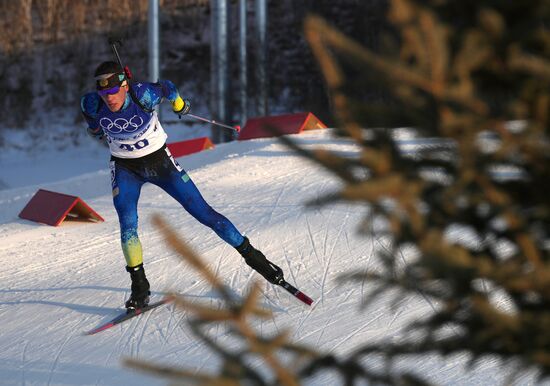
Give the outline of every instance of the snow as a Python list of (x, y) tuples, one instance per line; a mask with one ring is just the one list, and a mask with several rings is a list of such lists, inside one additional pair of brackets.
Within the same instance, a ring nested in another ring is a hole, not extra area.
[[(82, 128), (77, 146), (67, 140), (69, 128), (52, 133), (35, 133), (31, 134), (37, 137), (34, 141), (27, 138), (29, 134), (25, 131), (19, 130), (5, 130), (4, 136), (6, 144), (1, 148), (0, 157), (0, 165), (2, 165), (2, 173), (0, 177), (0, 190), (59, 181), (85, 173), (102, 170), (108, 163), (108, 148), (90, 139)], [(208, 128), (189, 119), (180, 121), (172, 120), (167, 124), (162, 124), (169, 137), (171, 142), (173, 142), (210, 135)], [(58, 148), (52, 148), (52, 143), (58, 143)]]
[[(81, 334), (118, 315), (129, 292), (130, 283), (119, 243), (119, 228), (111, 197), (107, 149), (90, 145), (56, 153), (54, 157), (42, 154), (11, 162), (2, 157), (2, 180), (8, 188), (0, 191), (0, 385), (164, 385), (166, 381), (129, 370), (120, 363), (123, 358), (135, 358), (203, 371), (214, 370), (218, 364), (214, 356), (186, 327), (187, 313), (170, 306), (160, 308), (94, 336)], [(330, 174), (311, 162), (297, 156), (272, 138), (219, 145), (214, 149), (179, 159), (208, 202), (231, 220), (269, 258), (283, 269), (287, 279), (315, 300), (313, 306), (307, 307), (280, 288), (265, 284), (261, 303), (275, 314), (272, 319), (254, 321), (254, 327), (268, 335), (289, 328), (294, 341), (323, 351), (344, 355), (365, 342), (403, 337), (403, 326), (412, 320), (429, 314), (437, 306), (421, 296), (402, 298), (391, 308), (390, 298), (381, 298), (365, 311), (359, 311), (361, 299), (370, 289), (368, 281), (358, 284), (336, 282), (338, 275), (351, 271), (377, 267), (374, 251), (384, 247), (384, 240), (367, 238), (356, 232), (367, 208), (354, 204), (341, 204), (306, 210), (303, 203), (337, 189), (340, 183)], [(191, 217), (169, 196), (153, 185), (143, 187), (139, 205), (141, 238), (147, 275), (152, 285), (153, 301), (167, 291), (175, 291), (197, 301), (215, 304), (220, 300), (203, 278), (179, 260), (163, 241), (162, 234), (150, 223), (151, 215), (159, 213), (202, 256), (231, 289), (240, 294), (259, 276), (248, 268), (236, 251)], [(102, 223), (65, 222), (57, 228), (18, 219), (17, 215), (39, 187), (80, 197), (107, 220)], [(507, 367), (489, 358), (466, 373), (467, 356), (433, 357), (428, 360), (411, 360), (399, 364), (443, 385), (491, 385), (506, 380)], [(292, 136), (306, 147), (324, 147), (342, 154), (354, 155), (358, 150), (352, 143), (332, 137), (329, 129)], [(324, 371), (308, 381), (308, 385), (337, 385), (340, 380), (333, 374)], [(217, 340), (228, 340), (225, 330), (214, 328), (208, 333)], [(531, 377), (522, 379), (519, 384), (534, 384)]]

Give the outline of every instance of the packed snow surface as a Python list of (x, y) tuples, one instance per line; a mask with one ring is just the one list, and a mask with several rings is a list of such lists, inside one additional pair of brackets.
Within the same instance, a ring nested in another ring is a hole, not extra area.
[[(164, 385), (167, 381), (125, 368), (121, 363), (122, 358), (136, 358), (156, 363), (170, 364), (198, 371), (214, 371), (219, 364), (216, 356), (187, 329), (188, 314), (171, 305), (162, 307), (94, 336), (82, 334), (119, 314), (129, 294), (130, 281), (120, 247), (117, 216), (112, 204), (107, 150), (90, 149), (91, 156), (83, 149), (56, 153), (55, 166), (47, 167), (48, 158), (37, 155), (34, 161), (42, 174), (38, 185), (25, 186), (8, 172), (1, 177), (8, 186), (20, 186), (0, 191), (0, 385)], [(179, 159), (208, 202), (228, 218), (270, 259), (283, 269), (287, 279), (315, 300), (312, 307), (305, 306), (280, 288), (265, 284), (260, 304), (273, 311), (273, 319), (253, 321), (254, 328), (268, 335), (290, 328), (293, 341), (322, 351), (345, 355), (366, 342), (403, 337), (403, 325), (414, 319), (428, 315), (436, 305), (421, 296), (403, 298), (393, 309), (384, 297), (365, 310), (359, 311), (361, 299), (368, 292), (370, 283), (337, 282), (338, 276), (346, 272), (378, 267), (374, 251), (384, 247), (387, 240), (366, 237), (357, 231), (366, 212), (366, 207), (345, 203), (307, 210), (303, 203), (339, 189), (340, 183), (334, 176), (308, 160), (301, 158), (272, 138), (218, 145), (215, 149)], [(150, 222), (152, 214), (160, 214), (205, 260), (230, 288), (238, 294), (244, 294), (251, 283), (262, 278), (246, 265), (236, 251), (186, 213), (175, 200), (153, 185), (143, 187), (139, 205), (140, 229), (146, 271), (152, 286), (153, 301), (160, 298), (165, 291), (176, 291), (195, 301), (215, 305), (220, 304), (220, 298), (203, 278), (179, 259), (163, 240), (163, 236)], [(57, 228), (18, 219), (18, 214), (39, 188), (79, 196), (106, 220), (102, 223), (67, 221)], [(443, 385), (495, 385), (508, 375), (499, 361), (485, 360), (466, 373), (466, 355), (426, 360), (409, 359), (401, 365)], [(350, 142), (333, 138), (329, 130), (320, 130), (292, 137), (307, 148), (322, 147), (352, 157), (359, 150)], [(338, 385), (342, 381), (334, 374), (324, 372), (308, 380), (309, 385)], [(214, 339), (223, 340), (228, 336), (225, 328), (213, 328), (208, 332)], [(81, 174), (66, 178), (61, 169), (65, 167), (75, 172), (80, 161)], [(33, 173), (33, 169), (18, 168), (16, 173)], [(521, 380), (520, 384), (533, 384), (530, 378)]]

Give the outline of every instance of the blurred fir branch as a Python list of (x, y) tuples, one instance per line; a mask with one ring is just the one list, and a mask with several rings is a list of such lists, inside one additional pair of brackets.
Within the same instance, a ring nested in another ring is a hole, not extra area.
[[(191, 315), (187, 322), (192, 332), (221, 359), (222, 363), (217, 374), (205, 372), (201, 373), (191, 369), (184, 369), (133, 359), (125, 359), (124, 364), (134, 369), (169, 379), (179, 384), (208, 386), (267, 385), (281, 385), (288, 386), (301, 385), (302, 381), (322, 370), (331, 369), (338, 371), (342, 376), (345, 384), (352, 384), (354, 380), (362, 379), (379, 384), (393, 384), (406, 386), (429, 385), (412, 374), (403, 374), (396, 377), (364, 368), (356, 360), (339, 359), (331, 355), (322, 355), (309, 347), (292, 343), (289, 339), (290, 331), (284, 330), (273, 336), (265, 336), (255, 331), (250, 322), (256, 318), (267, 319), (272, 317), (271, 312), (258, 305), (260, 290), (260, 286), (255, 282), (248, 295), (241, 299), (232, 293), (185, 242), (179, 239), (175, 232), (159, 216), (155, 216), (154, 223), (164, 234), (168, 245), (178, 253), (182, 260), (199, 272), (220, 294), (222, 301), (219, 305), (204, 305), (188, 300), (182, 295), (174, 294), (176, 306)], [(227, 330), (232, 342), (240, 342), (231, 345), (218, 342), (208, 335), (208, 331), (213, 331), (212, 324)]]
[[(328, 158), (337, 156), (310, 152), (305, 155), (331, 170), (346, 183), (342, 190), (319, 200), (313, 204), (343, 200), (364, 202), (370, 209), (364, 230), (376, 238), (373, 222), (382, 219), (388, 225), (392, 239), (390, 248), (379, 253), (385, 268), (383, 272), (350, 273), (342, 279), (376, 283), (365, 305), (394, 289), (428, 297), (438, 306), (432, 316), (413, 322), (409, 327), (411, 337), (397, 342), (365, 345), (352, 357), (357, 360), (366, 355), (383, 354), (396, 360), (406, 355), (469, 353), (473, 361), (490, 356), (520, 363), (523, 369), (536, 368), (542, 378), (550, 375), (550, 210), (548, 195), (550, 170), (548, 126), (550, 106), (550, 34), (547, 28), (550, 12), (549, 2), (533, 0), (521, 3), (394, 0), (390, 2), (389, 18), (396, 28), (399, 51), (392, 53), (376, 54), (357, 44), (319, 18), (312, 16), (306, 22), (306, 34), (326, 78), (341, 136), (354, 139), (361, 149), (360, 157), (352, 160), (338, 159), (326, 166)], [(412, 156), (402, 151), (389, 129), (365, 129), (365, 121), (388, 127), (392, 124), (408, 125), (422, 135), (453, 143), (450, 157), (441, 157), (441, 149), (437, 146)], [(385, 109), (364, 104), (347, 90), (357, 90), (359, 84), (368, 89), (370, 75), (361, 80), (359, 68), (386, 80), (386, 86), (394, 95)], [(399, 270), (401, 251), (412, 245), (419, 256)], [(470, 242), (448, 236), (456, 226), (473, 233)], [(515, 177), (497, 177), (495, 167), (511, 167), (517, 172)], [(490, 149), (484, 143), (488, 139), (497, 145)], [(364, 178), (349, 179), (352, 173)], [(349, 65), (356, 66), (356, 71), (348, 71)]]
[[(288, 331), (271, 337), (260, 336), (250, 325), (249, 319), (270, 317), (257, 305), (258, 289), (256, 285), (244, 299), (235, 299), (189, 249), (157, 218), (157, 224), (168, 236), (169, 243), (211, 282), (225, 300), (222, 309), (198, 305), (181, 298), (176, 303), (194, 315), (189, 321), (192, 331), (224, 361), (218, 374), (202, 374), (154, 366), (147, 368), (178, 380), (203, 385), (297, 385), (322, 371), (336, 371), (347, 386), (360, 381), (388, 385), (428, 385), (427, 379), (392, 365), (401, 360), (419, 361), (433, 356), (468, 355), (472, 364), (487, 358), (499, 358), (504, 365), (516, 364), (510, 383), (532, 368), (546, 381), (550, 375), (550, 146), (548, 129), (550, 105), (550, 34), (548, 30), (550, 7), (547, 0), (501, 1), (390, 0), (388, 16), (395, 28), (394, 44), (377, 54), (359, 45), (315, 15), (306, 20), (305, 33), (325, 77), (338, 127), (336, 135), (354, 140), (361, 152), (353, 160), (322, 150), (306, 150), (287, 137), (281, 140), (304, 156), (321, 164), (344, 182), (342, 189), (310, 204), (323, 205), (341, 200), (363, 203), (370, 210), (361, 229), (367, 238), (383, 236), (391, 241), (377, 252), (383, 269), (350, 272), (339, 279), (347, 281), (367, 281), (372, 289), (361, 304), (364, 308), (381, 296), (394, 298), (395, 302), (404, 296), (421, 296), (434, 305), (433, 312), (409, 323), (406, 335), (391, 341), (366, 342), (344, 358), (290, 343)], [(392, 127), (406, 127), (430, 141), (416, 152), (403, 152)], [(212, 323), (225, 323), (232, 337), (244, 343), (237, 348), (228, 348), (212, 340), (206, 332)], [(365, 104), (359, 90), (383, 85), (392, 97), (382, 103)], [(383, 370), (373, 370), (364, 363), (373, 358), (384, 361)], [(249, 364), (260, 359), (268, 371), (259, 372)], [(513, 175), (500, 175), (494, 171), (504, 167), (514, 171)], [(127, 361), (132, 367), (145, 368), (142, 362)], [(381, 231), (374, 221), (385, 224)]]
[[(200, 305), (187, 300), (182, 296), (176, 296), (175, 302), (177, 306), (188, 311), (193, 315), (188, 322), (191, 329), (200, 339), (223, 360), (219, 375), (199, 374), (192, 371), (181, 370), (148, 364), (141, 361), (127, 360), (126, 364), (137, 369), (151, 372), (169, 378), (188, 381), (192, 384), (209, 385), (239, 385), (243, 382), (262, 385), (266, 384), (299, 385), (295, 371), (282, 364), (276, 353), (282, 351), (294, 354), (293, 363), (299, 363), (315, 354), (309, 349), (291, 344), (288, 340), (288, 330), (271, 337), (265, 337), (258, 335), (251, 326), (249, 321), (252, 317), (265, 319), (273, 317), (270, 312), (258, 306), (260, 287), (256, 282), (244, 299), (236, 299), (231, 292), (184, 242), (178, 239), (177, 234), (159, 217), (155, 217), (154, 224), (163, 231), (169, 244), (180, 256), (203, 276), (220, 294), (224, 303), (222, 308), (209, 305)], [(242, 343), (245, 347), (232, 350), (225, 347), (208, 336), (209, 325), (219, 323), (228, 326), (228, 333)], [(260, 358), (264, 365), (262, 370), (269, 370), (274, 379), (273, 383), (264, 380), (264, 375), (250, 365), (251, 357)]]

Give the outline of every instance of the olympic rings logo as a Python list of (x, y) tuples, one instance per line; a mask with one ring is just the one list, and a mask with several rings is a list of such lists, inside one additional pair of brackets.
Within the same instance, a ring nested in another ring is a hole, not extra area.
[(130, 133), (134, 132), (142, 126), (144, 122), (142, 118), (137, 115), (135, 115), (128, 120), (124, 118), (118, 118), (113, 121), (111, 119), (103, 117), (99, 122), (99, 123), (102, 128), (107, 131), (114, 134), (120, 133), (124, 131)]

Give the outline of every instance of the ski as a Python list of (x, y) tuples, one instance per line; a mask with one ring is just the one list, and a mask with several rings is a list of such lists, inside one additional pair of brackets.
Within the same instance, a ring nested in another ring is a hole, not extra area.
[(308, 305), (310, 305), (313, 303), (313, 299), (312, 299), (308, 296), (289, 283), (282, 279), (280, 283), (278, 284), (298, 299), (304, 303)]
[(128, 313), (121, 314), (110, 321), (103, 324), (85, 333), (85, 335), (93, 335), (102, 331), (106, 330), (119, 324), (130, 319), (152, 310), (158, 307), (168, 303), (172, 301), (174, 297), (167, 297), (159, 301), (152, 303), (140, 309), (137, 309)]

